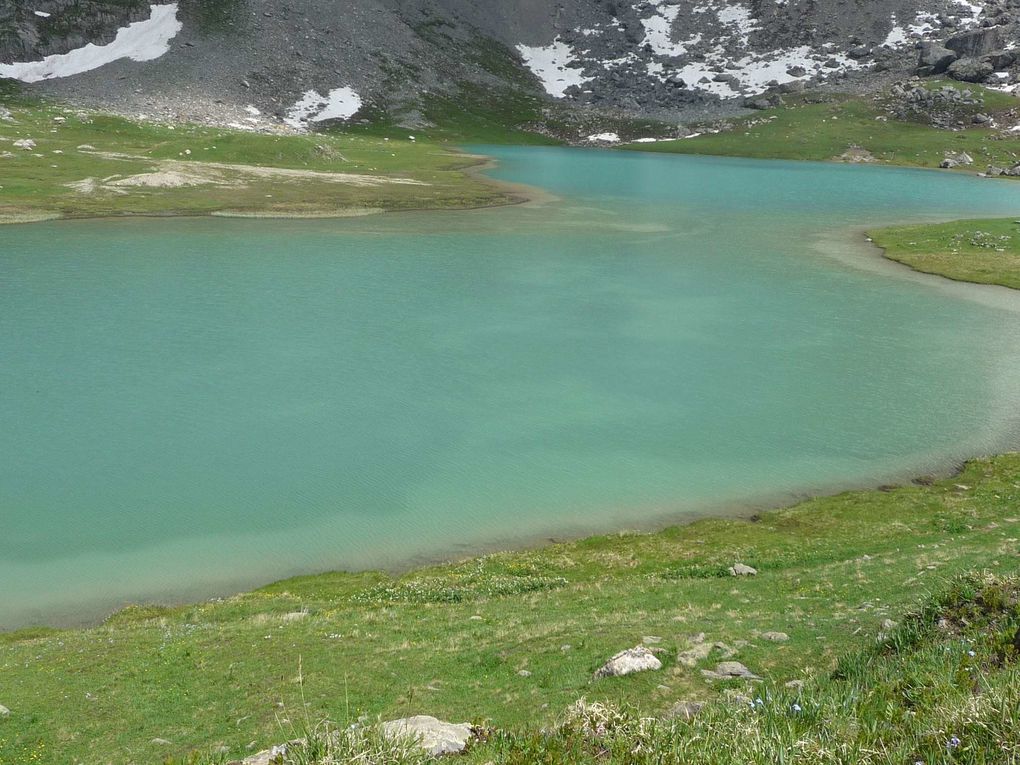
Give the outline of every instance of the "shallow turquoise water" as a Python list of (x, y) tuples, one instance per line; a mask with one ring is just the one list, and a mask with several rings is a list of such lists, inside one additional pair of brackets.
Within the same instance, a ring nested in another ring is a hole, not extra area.
[(544, 187), (562, 199), (536, 206), (476, 212), (395, 215), (343, 221), (147, 220), (41, 224), (0, 229), (0, 627), (88, 618), (132, 599), (201, 597), (308, 571), (404, 564), (417, 559), (589, 530), (644, 526), (701, 512), (726, 511), (779, 501), (796, 494), (879, 482), (948, 466), (962, 457), (1016, 446), (1020, 391), (1020, 299), (1004, 291), (951, 284), (883, 264), (850, 230), (873, 222), (1020, 213), (1020, 185), (906, 170), (543, 149), (499, 149), (499, 177)]

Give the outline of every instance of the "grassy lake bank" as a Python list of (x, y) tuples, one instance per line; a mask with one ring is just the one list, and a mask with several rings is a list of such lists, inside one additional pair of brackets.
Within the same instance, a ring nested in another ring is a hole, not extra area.
[[(719, 661), (718, 651), (688, 666), (676, 659), (696, 632), (729, 646), (734, 656), (777, 688), (792, 680), (825, 679), (844, 653), (869, 647), (886, 619), (896, 620), (924, 593), (936, 591), (957, 574), (976, 568), (1015, 573), (1018, 566), (1020, 454), (972, 462), (951, 479), (822, 498), (745, 520), (706, 520), (656, 533), (606, 535), (524, 552), (502, 553), (417, 571), (395, 578), (380, 573), (320, 575), (291, 580), (235, 597), (180, 608), (140, 607), (125, 609), (94, 629), (64, 631), (35, 629), (0, 636), (0, 701), (12, 710), (0, 723), (0, 762), (136, 762), (224, 747), (234, 757), (289, 739), (305, 720), (385, 719), (420, 713), (448, 719), (487, 720), (504, 729), (522, 729), (553, 720), (581, 696), (627, 706), (642, 715), (660, 715), (680, 701), (718, 699), (720, 685), (706, 683), (700, 672)], [(665, 669), (616, 680), (593, 681), (592, 672), (619, 650), (638, 644), (652, 635)], [(726, 570), (738, 561), (757, 568), (758, 576), (734, 579)], [(790, 639), (778, 645), (760, 637), (770, 631), (784, 631)], [(474, 761), (493, 759), (483, 747)], [(744, 683), (731, 680), (720, 688), (740, 688)]]
[(267, 134), (194, 125), (131, 121), (123, 117), (9, 98), (0, 102), (10, 110), (10, 120), (0, 120), (0, 222), (16, 223), (59, 218), (226, 215), (273, 217), (341, 217), (363, 211), (462, 209), (519, 203), (530, 198), (527, 190), (500, 185), (476, 171), (486, 160), (413, 138), (409, 130), (401, 138), (366, 135), (300, 134)]

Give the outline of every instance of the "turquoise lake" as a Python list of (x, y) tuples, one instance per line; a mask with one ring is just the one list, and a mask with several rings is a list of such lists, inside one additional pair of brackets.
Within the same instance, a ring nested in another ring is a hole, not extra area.
[(881, 259), (863, 240), (862, 226), (905, 221), (1020, 214), (1020, 184), (911, 170), (553, 149), (485, 148), (500, 161), (494, 177), (541, 187), (558, 199), (485, 211), (401, 214), (333, 221), (174, 219), (61, 222), (0, 228), (0, 627), (89, 620), (130, 601), (191, 599), (225, 594), (295, 574), (326, 570), (389, 567), (586, 532), (654, 527), (699, 514), (742, 512), (814, 493), (899, 480), (950, 467), (965, 457), (1020, 447), (1020, 295), (918, 275)]

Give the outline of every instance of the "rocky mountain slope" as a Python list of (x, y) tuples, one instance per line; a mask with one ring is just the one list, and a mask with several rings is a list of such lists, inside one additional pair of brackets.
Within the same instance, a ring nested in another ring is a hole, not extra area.
[(584, 108), (673, 119), (748, 105), (765, 106), (776, 92), (811, 85), (863, 90), (920, 67), (920, 74), (940, 73), (1008, 88), (1020, 79), (1016, 61), (1020, 0), (523, 0), (514, 4), (490, 0), (183, 0), (171, 4), (139, 0), (0, 0), (0, 76), (33, 81), (32, 88), (85, 104), (103, 106), (134, 115), (227, 122), (255, 128), (289, 123), (298, 128), (329, 119), (389, 118), (410, 126), (423, 124), (423, 104), (438, 98), (468, 104), (471, 96), (496, 101), (526, 94)]

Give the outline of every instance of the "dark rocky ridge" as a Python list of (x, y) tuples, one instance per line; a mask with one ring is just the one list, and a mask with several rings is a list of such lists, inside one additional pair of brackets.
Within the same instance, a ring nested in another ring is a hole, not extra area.
[[(94, 71), (32, 86), (74, 101), (147, 116), (258, 123), (245, 108), (254, 106), (268, 117), (282, 117), (304, 92), (352, 86), (373, 110), (386, 112), (409, 125), (419, 124), (422, 99), (439, 93), (455, 97), (466, 85), (493, 94), (543, 94), (543, 83), (521, 63), (518, 46), (546, 50), (556, 40), (568, 53), (569, 70), (582, 80), (559, 95), (562, 101), (598, 111), (617, 111), (672, 119), (750, 103), (765, 106), (760, 94), (785, 82), (866, 90), (917, 68), (921, 43), (928, 40), (920, 74), (949, 73), (971, 81), (994, 77), (1003, 84), (1018, 80), (1017, 74), (993, 75), (1016, 68), (1014, 55), (1020, 0), (790, 0), (780, 3), (775, 0), (524, 0), (517, 3), (483, 0), (179, 0), (179, 16), (185, 26), (163, 57), (145, 64), (122, 60)], [(137, 0), (0, 0), (0, 61), (22, 61), (110, 40), (119, 26), (148, 17), (148, 3)]]

